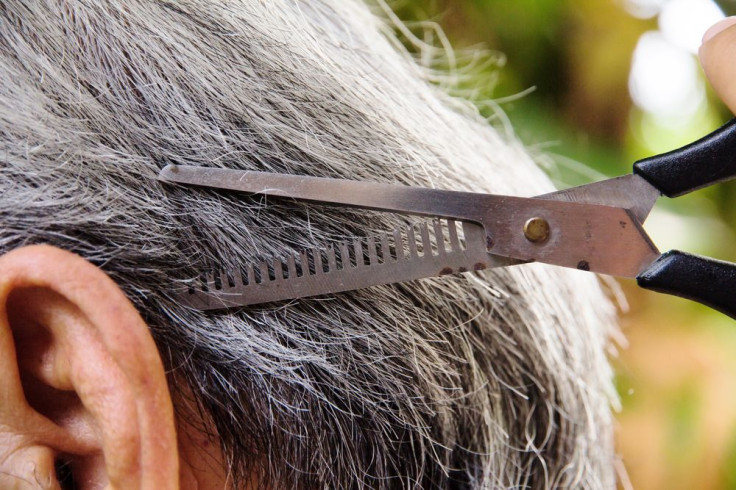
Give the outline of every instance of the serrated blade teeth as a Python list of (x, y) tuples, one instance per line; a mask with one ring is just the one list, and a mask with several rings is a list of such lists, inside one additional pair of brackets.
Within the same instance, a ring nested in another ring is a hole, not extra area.
[(328, 271), (326, 272), (333, 272), (337, 270), (337, 265), (336, 254), (334, 249), (331, 245), (327, 250), (327, 265)]
[(414, 259), (418, 257), (418, 250), (417, 245), (416, 238), (413, 225), (407, 228), (407, 241), (409, 248), (409, 259)]
[(350, 255), (350, 247), (344, 242), (339, 245), (340, 249), (340, 254), (341, 268), (344, 270), (350, 267), (352, 263)]
[(288, 279), (292, 279), (297, 277), (296, 262), (295, 258), (292, 254), (287, 257), (287, 269)]
[(428, 227), (426, 223), (420, 223), (420, 233), (422, 248), (422, 255), (426, 257), (426, 256), (431, 255), (432, 248), (429, 233)]
[(395, 253), (396, 261), (401, 261), (405, 259), (404, 249), (401, 232), (399, 228), (393, 230), (393, 240)]
[(246, 276), (244, 277), (244, 281), (243, 281), (245, 285), (249, 285), (256, 284), (255, 271), (253, 264), (248, 264), (247, 267), (246, 272)]
[(444, 242), (444, 238), (442, 229), (441, 224), (439, 220), (433, 220), (433, 228), (435, 237), (436, 249), (438, 255), (444, 255), (445, 253)]
[(482, 226), (460, 221), (461, 229), (456, 221), (434, 219), (429, 227), (427, 222), (406, 226), (352, 241), (339, 243), (323, 249), (314, 248), (288, 255), (285, 259), (271, 258), (235, 268), (236, 274), (225, 270), (214, 271), (203, 275), (200, 281), (180, 295), (181, 300), (192, 307), (205, 310), (248, 305), (326, 294), (409, 280), (472, 270), (479, 270), (494, 265), (494, 258), (486, 253), (485, 236)]
[(454, 220), (448, 220), (448, 229), (449, 233), (451, 250), (454, 251), (461, 251), (462, 249), (459, 238), (458, 233), (457, 226), (457, 222)]
[(363, 245), (360, 240), (355, 240), (353, 244), (354, 251), (356, 263), (356, 267), (361, 267), (365, 266), (365, 258)]

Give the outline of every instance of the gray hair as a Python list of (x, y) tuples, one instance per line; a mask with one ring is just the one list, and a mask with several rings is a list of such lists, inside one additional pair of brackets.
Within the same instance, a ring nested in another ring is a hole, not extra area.
[(156, 173), (168, 163), (251, 169), (525, 195), (551, 190), (549, 182), (520, 144), (490, 127), (473, 109), (430, 82), (435, 73), (403, 51), (390, 23), (356, 0), (184, 1), (4, 1), (0, 6), (0, 223), (0, 253), (31, 243), (48, 243), (76, 252), (96, 264), (116, 280), (148, 322), (173, 379), (190, 390), (196, 406), (214, 422), (236, 485), (255, 472), (263, 485), (278, 488), (530, 488), (615, 486), (611, 404), (616, 398), (605, 352), (613, 330), (613, 311), (593, 275), (536, 264), (375, 288), (338, 295), (213, 313), (196, 312), (178, 304), (171, 292), (206, 267), (231, 265), (245, 259), (319, 246), (393, 226), (398, 218), (160, 185)]

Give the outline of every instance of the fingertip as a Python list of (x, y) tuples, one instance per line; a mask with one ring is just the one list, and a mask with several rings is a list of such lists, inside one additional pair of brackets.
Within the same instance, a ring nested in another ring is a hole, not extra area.
[(736, 25), (736, 17), (729, 17), (711, 27), (703, 37), (703, 43), (698, 51), (699, 58), (706, 76), (715, 92), (732, 112), (736, 113), (736, 73)]
[(718, 22), (712, 26), (707, 30), (703, 36), (701, 44), (704, 45), (720, 33), (726, 29), (736, 24), (736, 16), (732, 16), (724, 19)]

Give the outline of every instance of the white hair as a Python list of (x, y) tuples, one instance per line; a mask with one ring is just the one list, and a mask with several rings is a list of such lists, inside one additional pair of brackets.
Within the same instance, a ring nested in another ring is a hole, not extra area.
[(615, 487), (611, 402), (616, 400), (605, 352), (613, 329), (613, 311), (593, 275), (535, 264), (381, 287), (330, 296), (206, 314), (179, 305), (171, 292), (206, 268), (329, 243), (393, 225), (397, 218), (160, 184), (155, 177), (164, 165), (173, 163), (272, 171), (534, 196), (552, 187), (521, 145), (491, 127), (470, 107), (429, 82), (432, 74), (402, 50), (387, 21), (356, 0), (182, 1), (5, 0), (0, 8), (0, 253), (31, 243), (49, 243), (76, 252), (101, 267), (119, 283), (147, 320), (173, 378), (189, 385), (198, 406), (215, 424), (236, 484), (255, 471), (263, 485), (278, 488), (611, 488)]

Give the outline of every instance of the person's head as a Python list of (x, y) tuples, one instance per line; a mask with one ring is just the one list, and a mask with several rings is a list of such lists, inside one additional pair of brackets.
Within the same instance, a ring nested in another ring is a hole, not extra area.
[(592, 274), (534, 265), (386, 286), (330, 296), (207, 313), (179, 305), (173, 292), (208, 267), (235, 267), (254, 258), (333, 243), (395, 225), (397, 217), (287, 203), (158, 183), (157, 172), (168, 163), (250, 169), (526, 195), (549, 191), (550, 184), (521, 146), (483, 121), (468, 105), (448, 96), (432, 82), (437, 72), (410, 59), (386, 22), (356, 0), (189, 1), (27, 2), (10, 0), (0, 7), (0, 310), (0, 483), (44, 485), (56, 478), (84, 489), (109, 480), (117, 488), (164, 488), (181, 470), (183, 487), (199, 477), (201, 487), (366, 488), (612, 487), (615, 483), (610, 402), (615, 398), (605, 354), (613, 315)]

